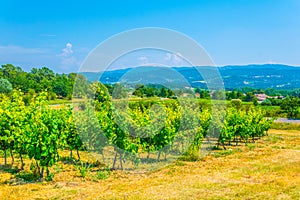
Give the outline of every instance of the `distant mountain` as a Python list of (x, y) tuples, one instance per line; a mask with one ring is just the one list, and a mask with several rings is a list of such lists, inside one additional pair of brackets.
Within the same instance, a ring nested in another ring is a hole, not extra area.
[(227, 88), (251, 87), (254, 88), (263, 88), (289, 89), (300, 88), (300, 67), (296, 67), (284, 65), (274, 64), (267, 64), (265, 65), (258, 65), (236, 66), (227, 66), (219, 68), (226, 87)]
[[(228, 66), (218, 67), (217, 68), (222, 78), (226, 89), (232, 89), (244, 87), (259, 88), (263, 89), (267, 88), (284, 89), (289, 89), (300, 88), (300, 67), (276, 64), (265, 64), (263, 65)], [(137, 68), (132, 68), (109, 71), (103, 73), (85, 72), (81, 73), (90, 81), (100, 80), (101, 82), (110, 84), (122, 81), (145, 84), (145, 83), (178, 84), (184, 84), (188, 85), (187, 82), (193, 87), (206, 87), (205, 81), (199, 72), (203, 72), (206, 74), (214, 74), (216, 67), (175, 67), (171, 68), (159, 67), (139, 67)]]

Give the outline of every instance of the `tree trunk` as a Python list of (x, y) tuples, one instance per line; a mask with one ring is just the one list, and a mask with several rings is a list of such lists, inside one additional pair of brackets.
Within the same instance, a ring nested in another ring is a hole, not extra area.
[(20, 152), (19, 157), (20, 155), (21, 165), (21, 170), (24, 170), (24, 165), (22, 155)]
[(46, 169), (46, 174), (48, 178), (50, 174), (50, 171), (48, 167)]
[(41, 170), (39, 164), (38, 166), (38, 161), (36, 161), (37, 171), (40, 177), (41, 179), (42, 177)]
[(13, 167), (14, 162), (14, 158), (13, 153), (11, 148), (10, 151), (10, 152), (12, 160), (11, 164)]
[(7, 158), (6, 147), (4, 150), (4, 165), (7, 165)]
[(113, 167), (111, 168), (115, 169), (115, 167), (117, 156), (117, 151), (114, 158)]
[(149, 161), (150, 154), (150, 150), (148, 150), (147, 160), (148, 159)]
[(122, 155), (120, 152), (120, 166), (123, 171), (122, 161), (123, 163)]
[(223, 143), (222, 142), (223, 149), (226, 150), (225, 144)]
[(80, 155), (78, 150), (77, 148), (77, 152), (78, 160), (80, 160)]
[(72, 161), (73, 160), (72, 155), (72, 150), (70, 150), (70, 160)]
[(160, 161), (160, 151), (158, 152), (158, 156), (157, 160)]
[(43, 166), (41, 170), (40, 177), (42, 180), (44, 172), (44, 167)]

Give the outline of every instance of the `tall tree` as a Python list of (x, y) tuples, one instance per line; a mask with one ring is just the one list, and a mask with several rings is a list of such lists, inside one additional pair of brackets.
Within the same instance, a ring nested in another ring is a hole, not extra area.
[(299, 98), (293, 97), (288, 97), (283, 100), (281, 105), (281, 109), (287, 113), (287, 117), (292, 118), (296, 118), (299, 112)]

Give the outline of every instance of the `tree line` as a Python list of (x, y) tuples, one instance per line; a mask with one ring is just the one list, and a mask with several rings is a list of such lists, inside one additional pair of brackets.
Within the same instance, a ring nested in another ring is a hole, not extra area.
[[(11, 64), (6, 64), (1, 66), (0, 71), (0, 93), (8, 93), (15, 89), (20, 89), (22, 92), (30, 94), (39, 93), (47, 90), (50, 99), (61, 98), (67, 98), (71, 99), (74, 95), (80, 97), (84, 94), (84, 91), (88, 84), (87, 79), (83, 75), (74, 73), (65, 74), (61, 74), (55, 73), (50, 69), (46, 67), (38, 68), (33, 68), (28, 72), (23, 71), (21, 67), (17, 67)], [(73, 89), (75, 81), (81, 84), (77, 84), (75, 92)]]

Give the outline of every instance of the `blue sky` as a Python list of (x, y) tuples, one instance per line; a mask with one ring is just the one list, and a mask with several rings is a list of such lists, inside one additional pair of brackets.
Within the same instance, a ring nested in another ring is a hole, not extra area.
[(161, 0), (145, 1), (117, 1), (113, 0), (107, 1), (93, 1), (89, 0), (81, 1), (60, 1), (56, 0), (48, 1), (32, 1), (2, 0), (0, 4), (0, 64), (12, 63), (28, 70), (33, 67), (47, 66), (57, 72), (76, 72), (81, 63), (91, 50), (104, 40), (117, 33), (131, 29), (145, 27), (159, 27), (173, 29), (191, 37), (204, 47), (217, 65), (260, 63), (280, 63), (300, 66), (300, 1), (296, 0), (194, 0), (184, 1), (180, 0), (166, 1)]

